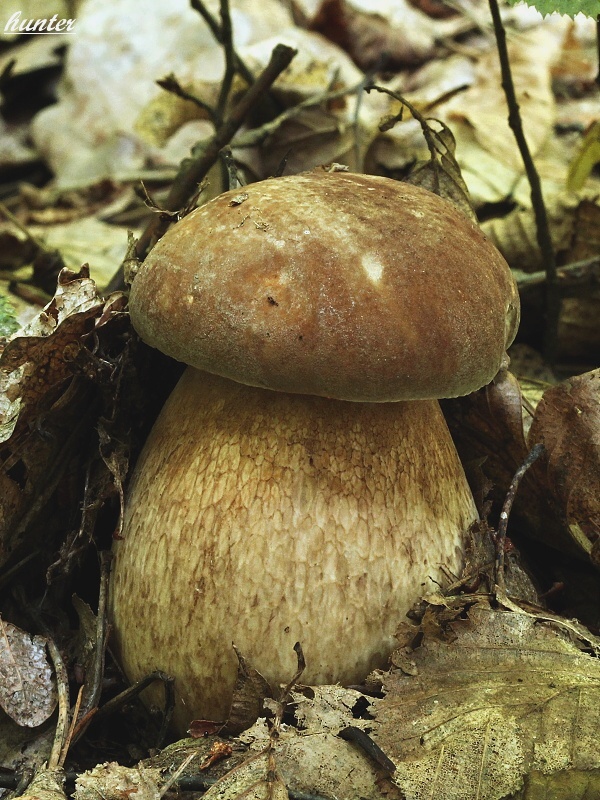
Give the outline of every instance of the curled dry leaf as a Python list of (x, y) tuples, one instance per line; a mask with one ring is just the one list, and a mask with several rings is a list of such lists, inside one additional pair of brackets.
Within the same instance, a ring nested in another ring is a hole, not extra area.
[(598, 490), (600, 483), (600, 369), (570, 379), (547, 390), (538, 405), (529, 435), (530, 446), (540, 442), (546, 447), (545, 458), (534, 468), (537, 475), (549, 485), (549, 502), (580, 547), (591, 556), (595, 564), (600, 568), (600, 496)]
[(467, 619), (452, 624), (454, 638), (450, 641), (426, 637), (413, 655), (419, 672), (415, 676), (397, 670), (384, 677), (385, 698), (373, 702), (373, 737), (396, 765), (393, 782), (400, 787), (407, 800), (458, 800), (499, 800), (521, 790), (527, 775), (534, 770), (545, 775), (573, 770), (594, 771), (600, 768), (597, 734), (600, 724), (600, 662), (581, 650), (580, 643), (552, 624), (530, 615), (492, 610), (482, 605), (470, 608)]
[(9, 716), (21, 726), (34, 727), (41, 725), (53, 712), (57, 701), (51, 668), (48, 662), (46, 652), (46, 638), (39, 636), (33, 636), (11, 624), (0, 619), (0, 705)]
[(238, 662), (238, 669), (231, 707), (225, 729), (228, 734), (235, 735), (253, 725), (262, 710), (264, 697), (270, 696), (271, 692), (268, 682), (258, 671), (249, 664), (242, 654), (234, 647)]

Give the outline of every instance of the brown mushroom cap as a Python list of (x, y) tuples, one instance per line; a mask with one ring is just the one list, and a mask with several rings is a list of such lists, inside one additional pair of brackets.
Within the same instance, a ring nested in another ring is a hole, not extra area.
[(169, 355), (196, 367), (252, 386), (354, 401), (391, 401), (461, 396), (491, 381), (518, 326), (519, 306), (516, 287), (506, 262), (477, 226), (450, 203), (421, 188), (380, 177), (320, 171), (266, 180), (219, 196), (183, 219), (156, 245), (133, 282), (130, 307), (133, 324), (144, 340)]

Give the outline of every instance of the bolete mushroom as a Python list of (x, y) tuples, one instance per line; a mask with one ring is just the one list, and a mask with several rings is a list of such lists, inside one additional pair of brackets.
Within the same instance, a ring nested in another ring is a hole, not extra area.
[(305, 683), (356, 683), (387, 661), (399, 622), (420, 596), (461, 569), (466, 530), (478, 518), (473, 499), (436, 398), (467, 394), (492, 380), (518, 324), (518, 297), (508, 265), (475, 225), (450, 203), (423, 189), (384, 178), (322, 171), (266, 180), (217, 197), (176, 224), (154, 248), (133, 282), (130, 307), (134, 326), (144, 341), (190, 365), (158, 418), (137, 465), (129, 490), (123, 540), (116, 543), (111, 606), (117, 654), (132, 681), (158, 667), (176, 676), (176, 726), (181, 733), (193, 717), (224, 719), (231, 701), (237, 666), (232, 641), (270, 683), (286, 682), (296, 669), (295, 641), (301, 641), (306, 659)]

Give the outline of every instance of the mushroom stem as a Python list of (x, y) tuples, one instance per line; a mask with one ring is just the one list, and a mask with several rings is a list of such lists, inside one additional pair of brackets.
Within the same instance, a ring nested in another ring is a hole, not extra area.
[(231, 643), (274, 685), (286, 681), (296, 668), (295, 641), (301, 641), (307, 664), (304, 683), (360, 683), (371, 669), (384, 666), (395, 642), (394, 633), (409, 608), (448, 574), (460, 571), (466, 532), (478, 514), (438, 402), (433, 399), (390, 403), (358, 403), (263, 390), (188, 368), (165, 406), (144, 448), (131, 484), (123, 541), (117, 543), (111, 606), (118, 654), (129, 679), (136, 680), (157, 667), (177, 676), (176, 728), (183, 733), (192, 718), (225, 719), (229, 709), (238, 665)]

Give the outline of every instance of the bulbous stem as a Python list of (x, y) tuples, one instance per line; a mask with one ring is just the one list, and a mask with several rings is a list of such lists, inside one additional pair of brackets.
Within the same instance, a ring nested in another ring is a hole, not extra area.
[(413, 603), (461, 567), (465, 532), (478, 515), (438, 402), (356, 403), (280, 393), (246, 386), (188, 368), (163, 410), (139, 460), (130, 488), (123, 540), (115, 548), (111, 609), (117, 652), (131, 681), (158, 667), (175, 676), (178, 701), (176, 720), (180, 733), (192, 718), (226, 718), (238, 666), (231, 643), (272, 683), (287, 682), (296, 669), (295, 641), (300, 641), (307, 661), (304, 683), (359, 683), (373, 668), (383, 666), (394, 645), (397, 626)]

